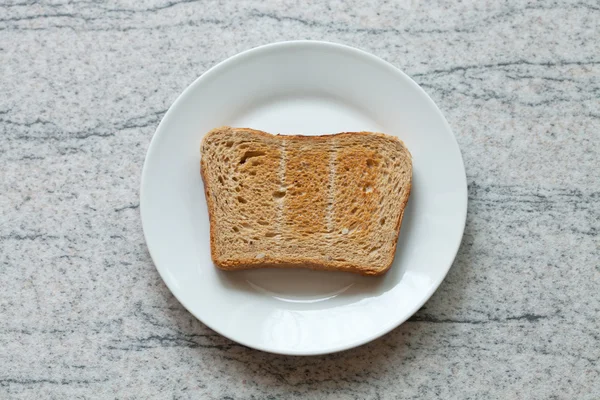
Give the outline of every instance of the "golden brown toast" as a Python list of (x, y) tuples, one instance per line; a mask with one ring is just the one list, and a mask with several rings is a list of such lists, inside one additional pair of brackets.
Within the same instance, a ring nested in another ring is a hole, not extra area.
[(378, 275), (386, 272), (392, 264), (404, 211), (411, 190), (412, 162), (410, 153), (399, 139), (379, 133), (351, 132), (320, 136), (301, 136), (273, 135), (260, 131), (244, 128), (221, 127), (206, 133), (201, 146), (201, 168), (210, 219), (211, 257), (220, 269), (233, 270), (267, 267), (306, 267), (314, 269), (348, 271), (368, 275)]

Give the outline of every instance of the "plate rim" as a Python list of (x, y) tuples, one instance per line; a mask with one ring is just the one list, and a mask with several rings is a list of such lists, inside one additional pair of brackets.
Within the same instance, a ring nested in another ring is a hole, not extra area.
[[(247, 347), (264, 352), (283, 355), (306, 356), (321, 355), (335, 353), (355, 348), (375, 340), (385, 335), (401, 325), (416, 313), (431, 297), (437, 290), (446, 277), (455, 260), (464, 236), (468, 209), (468, 185), (463, 157), (455, 135), (445, 117), (439, 108), (423, 88), (404, 72), (387, 61), (366, 51), (343, 44), (318, 40), (293, 40), (275, 42), (251, 48), (224, 59), (213, 66), (199, 76), (181, 92), (165, 113), (150, 140), (143, 163), (140, 185), (140, 216), (145, 243), (153, 263), (161, 278), (171, 293), (186, 310), (207, 327), (228, 339)], [(285, 350), (281, 351), (234, 338), (205, 322), (177, 295), (177, 290), (167, 274), (159, 267), (148, 240), (148, 233), (149, 229), (143, 221), (148, 220), (144, 199), (145, 187), (148, 181), (148, 161), (157, 148), (158, 136), (163, 135), (163, 126), (171, 119), (175, 109), (184, 101), (195, 88), (230, 64), (242, 62), (246, 58), (282, 48), (296, 46), (313, 46), (346, 51), (380, 65), (405, 79), (427, 102), (442, 120), (443, 124), (450, 136), (452, 144), (458, 155), (462, 169), (461, 184), (464, 195), (460, 212), (461, 226), (457, 241), (454, 245), (453, 255), (440, 277), (411, 311), (403, 318), (377, 331), (376, 333), (343, 345), (320, 351)]]

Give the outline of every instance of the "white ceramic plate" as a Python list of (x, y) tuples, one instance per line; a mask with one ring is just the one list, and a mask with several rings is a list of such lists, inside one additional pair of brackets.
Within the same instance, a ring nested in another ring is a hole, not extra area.
[[(423, 90), (405, 74), (383, 60), (357, 49), (325, 42), (299, 41), (272, 44), (246, 51), (215, 66), (190, 85), (168, 110), (150, 144), (142, 175), (140, 208), (145, 237), (155, 265), (170, 290), (191, 313), (215, 331), (246, 346), (275, 353), (302, 355), (322, 354), (351, 348), (375, 339), (401, 324), (423, 305), (443, 280), (453, 261), (462, 237), (467, 209), (467, 188), (464, 167), (457, 143), (441, 112)], [(274, 133), (310, 135), (362, 130), (383, 132), (401, 137), (413, 155), (414, 171), (412, 192), (404, 218), (394, 264), (384, 277), (365, 277), (348, 273), (269, 269), (239, 272), (222, 272), (213, 266), (210, 255), (208, 214), (199, 169), (199, 146), (203, 135), (211, 129), (223, 125), (254, 128)]]

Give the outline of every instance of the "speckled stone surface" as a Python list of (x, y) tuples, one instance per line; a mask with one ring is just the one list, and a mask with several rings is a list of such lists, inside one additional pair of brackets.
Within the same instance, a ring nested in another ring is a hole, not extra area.
[[(448, 398), (465, 399), (599, 399), (600, 393), (600, 5), (596, 0), (558, 1), (383, 1), (275, 2), (169, 0), (135, 1), (3, 0), (0, 6), (0, 399), (41, 398), (378, 399)], [(469, 214), (463, 243), (449, 275), (431, 300), (411, 320), (384, 337), (362, 347), (334, 355), (307, 358), (272, 355), (244, 348), (210, 331), (175, 300), (157, 274), (144, 243), (138, 210), (141, 167), (152, 135), (166, 109), (189, 83), (217, 62), (240, 51), (265, 43), (293, 39), (321, 39), (360, 47), (397, 65), (425, 88), (445, 114), (462, 148), (469, 184)]]

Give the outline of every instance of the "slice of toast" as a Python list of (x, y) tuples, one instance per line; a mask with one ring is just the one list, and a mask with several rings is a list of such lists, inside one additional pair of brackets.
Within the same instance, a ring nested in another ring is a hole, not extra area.
[(314, 269), (348, 271), (369, 275), (384, 274), (392, 265), (403, 215), (411, 189), (412, 163), (410, 152), (398, 138), (382, 134), (367, 132), (352, 132), (320, 136), (301, 136), (273, 135), (252, 129), (221, 127), (207, 133), (201, 144), (201, 168), (210, 219), (211, 257), (220, 269), (233, 270), (267, 267), (306, 267)]

